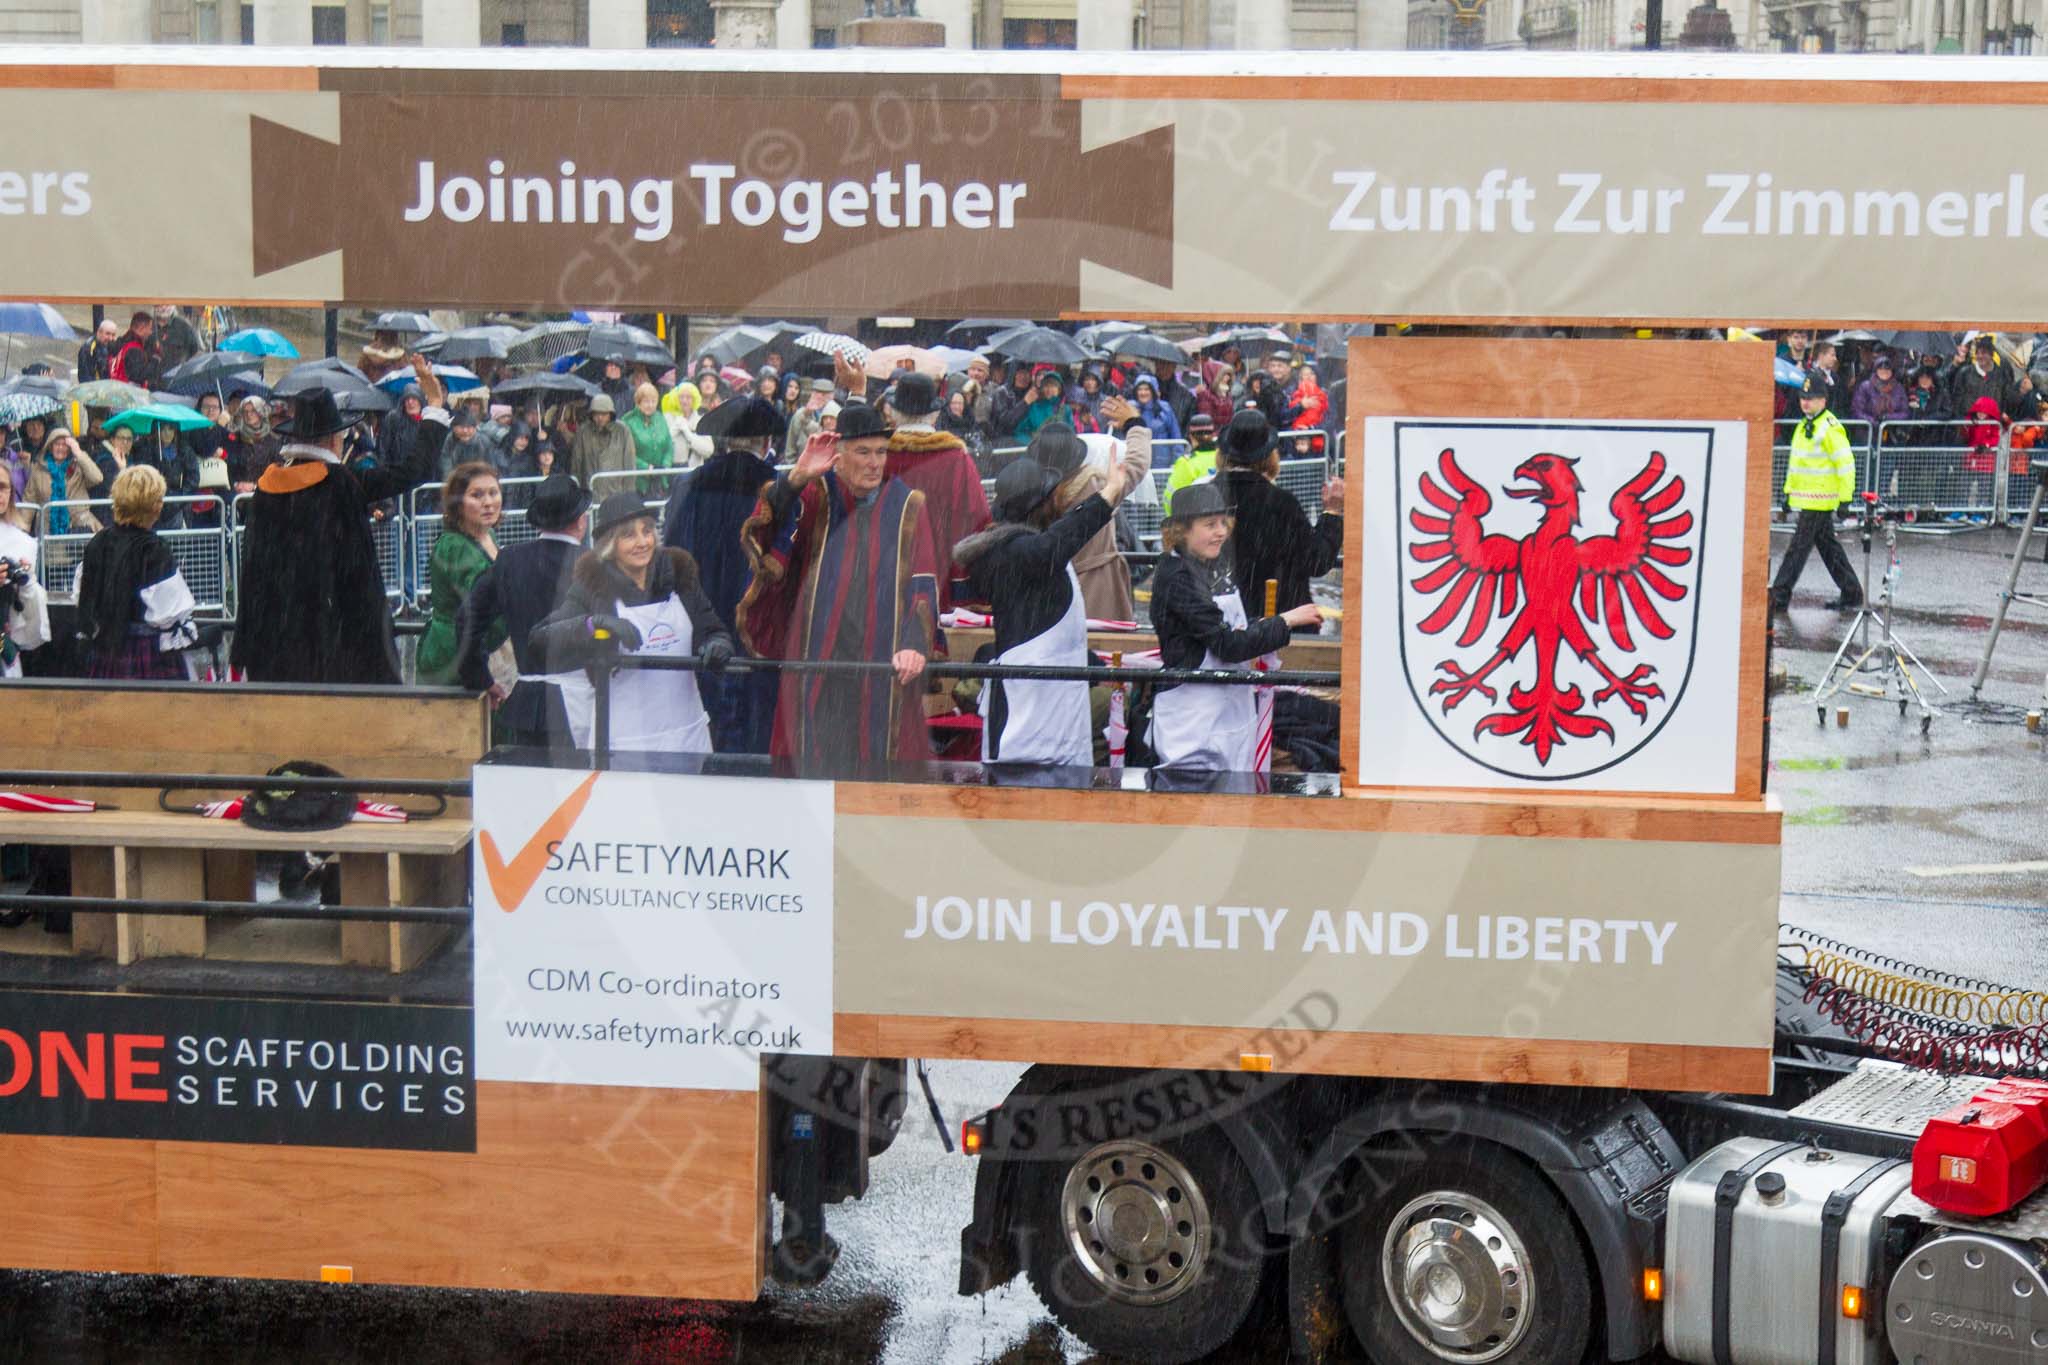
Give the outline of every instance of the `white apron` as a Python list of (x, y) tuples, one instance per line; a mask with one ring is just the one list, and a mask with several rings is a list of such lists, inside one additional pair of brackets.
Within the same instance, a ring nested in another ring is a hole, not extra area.
[[(1251, 686), (1181, 684), (1156, 695), (1149, 737), (1159, 768), (1192, 770), (1249, 772), (1257, 770), (1257, 703)], [(1243, 630), (1248, 622), (1239, 594), (1233, 589), (1213, 599), (1232, 629)], [(1252, 672), (1248, 664), (1226, 664), (1207, 650), (1200, 668)]]
[[(997, 762), (1093, 766), (1093, 740), (1088, 683), (1080, 681), (1001, 681), (1008, 708)], [(1007, 665), (1080, 666), (1087, 662), (1087, 619), (1078, 578), (1071, 564), (1065, 569), (1071, 593), (1070, 605), (1060, 620), (1044, 632), (999, 654), (994, 662)], [(983, 690), (980, 709), (984, 720), (983, 760), (989, 762), (992, 736), (988, 723), (996, 683), (993, 679)]]
[[(620, 752), (708, 753), (713, 748), (694, 673), (681, 671), (623, 670), (613, 675), (610, 709), (610, 748)], [(673, 593), (662, 601), (636, 607), (615, 602), (614, 613), (635, 625), (643, 638), (637, 656), (684, 657), (694, 652), (691, 622), (679, 598)], [(575, 746), (589, 750), (594, 734), (595, 690), (585, 672), (577, 671), (539, 678), (559, 686)]]

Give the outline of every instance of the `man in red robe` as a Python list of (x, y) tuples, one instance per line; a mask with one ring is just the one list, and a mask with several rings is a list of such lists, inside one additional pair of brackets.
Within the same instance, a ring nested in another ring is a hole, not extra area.
[(766, 659), (888, 662), (894, 672), (783, 671), (770, 751), (814, 770), (884, 760), (921, 761), (931, 757), (920, 688), (915, 687), (932, 652), (936, 626), (939, 564), (924, 495), (886, 473), (890, 430), (876, 409), (855, 402), (842, 409), (836, 434), (815, 434), (794, 467), (767, 489), (740, 533), (753, 578), (738, 608), (738, 628), (749, 652)]

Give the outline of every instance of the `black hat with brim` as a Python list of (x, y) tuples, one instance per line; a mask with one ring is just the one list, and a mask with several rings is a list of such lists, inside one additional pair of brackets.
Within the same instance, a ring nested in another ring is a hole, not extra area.
[(1044, 425), (1033, 435), (1026, 452), (1027, 458), (1065, 478), (1077, 473), (1087, 457), (1087, 446), (1069, 423), (1055, 422)]
[(706, 414), (698, 423), (698, 434), (715, 438), (738, 439), (765, 437), (779, 437), (785, 434), (786, 426), (773, 405), (756, 394), (742, 398), (731, 399)]
[(529, 504), (527, 518), (530, 525), (542, 532), (560, 532), (572, 525), (590, 505), (590, 496), (570, 474), (551, 474), (542, 481)]
[(1052, 496), (1063, 481), (1061, 474), (1027, 455), (1006, 465), (995, 479), (992, 512), (997, 521), (1007, 523), (1023, 522)]
[(1801, 394), (1801, 398), (1815, 398), (1825, 400), (1831, 396), (1831, 388), (1819, 371), (1809, 371), (1803, 383)]
[(1173, 493), (1168, 520), (1189, 521), (1205, 516), (1230, 513), (1232, 508), (1223, 488), (1213, 481), (1205, 481), (1183, 487)]
[(639, 495), (625, 490), (608, 496), (599, 506), (593, 526), (593, 539), (599, 539), (636, 518), (654, 519), (656, 514)]
[(326, 389), (315, 389), (297, 394), (293, 400), (293, 411), (277, 424), (275, 429), (279, 434), (303, 441), (316, 440), (354, 427), (363, 418), (360, 413), (345, 413), (340, 407), (333, 392)]
[(939, 401), (937, 384), (931, 377), (913, 370), (905, 372), (896, 379), (889, 400), (890, 406), (906, 418), (924, 417), (936, 411)]
[(843, 406), (839, 415), (836, 430), (838, 441), (844, 443), (853, 440), (893, 435), (893, 428), (876, 408), (866, 403), (850, 403)]
[(1242, 409), (1235, 413), (1219, 436), (1218, 455), (1222, 463), (1238, 466), (1250, 466), (1260, 464), (1279, 443), (1266, 416), (1256, 409)]

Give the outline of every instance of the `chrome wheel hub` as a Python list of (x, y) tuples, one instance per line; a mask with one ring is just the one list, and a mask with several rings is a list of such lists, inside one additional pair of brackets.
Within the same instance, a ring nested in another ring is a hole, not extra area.
[(1535, 1290), (1526, 1246), (1504, 1216), (1480, 1199), (1457, 1191), (1433, 1191), (1408, 1202), (1390, 1222), (1383, 1245), (1382, 1272), (1386, 1292), (1407, 1332), (1440, 1359), (1479, 1365), (1505, 1355), (1526, 1336), (1535, 1305)]
[(1060, 1223), (1079, 1266), (1112, 1299), (1139, 1305), (1161, 1304), (1183, 1293), (1197, 1281), (1210, 1250), (1212, 1226), (1205, 1197), (1185, 1165), (1164, 1150), (1136, 1141), (1116, 1141), (1095, 1146), (1073, 1165), (1061, 1190)]

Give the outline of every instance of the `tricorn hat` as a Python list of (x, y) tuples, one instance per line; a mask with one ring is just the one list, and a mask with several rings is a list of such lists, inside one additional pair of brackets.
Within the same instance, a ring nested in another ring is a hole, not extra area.
[(558, 473), (550, 475), (542, 481), (529, 504), (527, 518), (530, 525), (541, 532), (559, 532), (567, 529), (590, 506), (589, 494), (568, 474)]
[(877, 409), (867, 403), (849, 403), (843, 407), (839, 416), (836, 431), (840, 442), (893, 434), (893, 429)]
[(599, 539), (628, 522), (641, 517), (653, 519), (656, 515), (654, 510), (648, 507), (640, 496), (630, 491), (622, 491), (608, 496), (599, 507), (592, 530), (594, 539)]
[(1234, 413), (1219, 437), (1218, 452), (1220, 460), (1227, 465), (1250, 466), (1260, 464), (1278, 443), (1264, 412), (1247, 408)]
[(1056, 491), (1064, 478), (1059, 472), (1026, 455), (1005, 466), (994, 481), (993, 513), (997, 521), (1008, 523), (1023, 522)]
[(1233, 510), (1222, 487), (1214, 481), (1205, 481), (1182, 487), (1173, 493), (1168, 519), (1186, 521), (1209, 515), (1226, 514)]
[(293, 397), (293, 411), (275, 427), (279, 434), (303, 441), (315, 440), (352, 428), (361, 420), (361, 413), (349, 414), (341, 410), (333, 392), (324, 388), (305, 391)]

